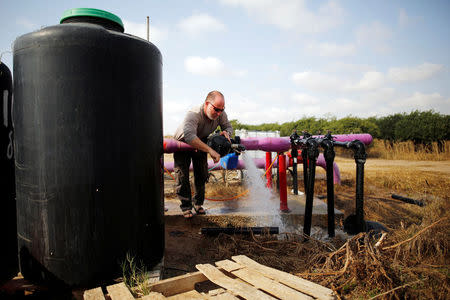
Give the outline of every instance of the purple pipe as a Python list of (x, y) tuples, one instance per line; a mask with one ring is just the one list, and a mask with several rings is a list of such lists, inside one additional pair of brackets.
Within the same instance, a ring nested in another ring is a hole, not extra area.
[[(291, 146), (289, 137), (266, 137), (264, 138), (241, 138), (241, 143), (245, 146), (247, 150), (260, 150), (268, 152), (284, 152), (289, 150)], [(189, 151), (195, 149), (188, 144), (172, 139), (164, 139), (164, 153), (170, 153), (178, 151)], [(361, 141), (366, 145), (372, 144), (372, 136), (369, 134), (345, 134), (343, 135), (334, 135), (336, 141), (345, 142), (355, 140), (357, 139)], [(322, 136), (313, 136), (316, 137), (324, 137)]]
[[(334, 161), (333, 166), (334, 180), (334, 184), (340, 184), (340, 172), (338, 166)], [(265, 169), (265, 158), (256, 158), (254, 160), (256, 167), (261, 169)], [(319, 166), (326, 170), (326, 163), (323, 154), (319, 154), (317, 161), (317, 166)], [(208, 170), (214, 167), (214, 170), (221, 170), (222, 168), (220, 164), (216, 167), (217, 163), (216, 165), (212, 160), (208, 160)], [(164, 165), (167, 170), (172, 172), (174, 167), (174, 162), (165, 162)], [(238, 163), (236, 169), (245, 169), (245, 164), (243, 160), (238, 160)], [(278, 167), (278, 161), (276, 161), (272, 167)], [(286, 166), (287, 168), (290, 160), (286, 160)], [(190, 168), (192, 171), (192, 163)]]

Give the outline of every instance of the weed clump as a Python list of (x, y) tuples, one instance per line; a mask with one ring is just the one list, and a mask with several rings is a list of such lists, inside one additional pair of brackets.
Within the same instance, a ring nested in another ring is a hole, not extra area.
[(142, 261), (138, 261), (134, 256), (127, 252), (125, 259), (121, 264), (122, 273), (122, 277), (123, 281), (131, 291), (135, 293), (135, 296), (141, 296), (146, 295), (150, 293), (150, 289), (148, 284), (149, 278), (149, 274), (147, 269)]

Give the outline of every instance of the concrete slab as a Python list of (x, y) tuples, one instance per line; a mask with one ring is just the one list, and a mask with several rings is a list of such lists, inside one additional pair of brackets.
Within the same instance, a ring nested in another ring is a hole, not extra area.
[[(280, 231), (298, 231), (303, 225), (306, 199), (305, 195), (298, 195), (288, 194), (288, 207), (291, 211), (287, 213), (280, 212), (279, 207), (279, 198), (251, 200), (247, 198), (240, 198), (235, 200), (218, 202), (206, 200), (203, 206), (208, 214), (195, 216), (192, 220), (188, 220), (191, 226), (217, 226), (221, 227), (228, 226), (276, 226), (280, 227)], [(186, 222), (183, 217), (179, 207), (180, 203), (178, 199), (170, 198), (165, 198), (165, 206), (169, 210), (165, 212), (166, 220), (169, 224), (179, 223), (182, 224)], [(318, 198), (314, 198), (313, 207), (312, 225), (326, 227), (327, 225), (327, 204)], [(343, 217), (343, 213), (335, 208), (335, 218), (337, 224)]]
[[(220, 215), (237, 216), (262, 216), (279, 214), (279, 199), (261, 199), (260, 203), (250, 202), (245, 198), (228, 201), (210, 201), (206, 200), (203, 206), (206, 210), (208, 215), (216, 216)], [(298, 215), (304, 215), (305, 209), (306, 199), (305, 195), (298, 195), (290, 194), (288, 197), (288, 207), (290, 210), (289, 214)], [(165, 213), (166, 216), (181, 215), (180, 204), (179, 199), (169, 198), (165, 198), (165, 206), (169, 209)], [(327, 215), (327, 204), (323, 201), (317, 198), (314, 198), (313, 203), (313, 215)], [(335, 208), (335, 214), (338, 215), (343, 213)]]

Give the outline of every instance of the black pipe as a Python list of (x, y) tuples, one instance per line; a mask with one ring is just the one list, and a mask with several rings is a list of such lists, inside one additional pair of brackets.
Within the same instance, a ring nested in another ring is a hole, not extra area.
[(306, 147), (307, 155), (309, 161), (308, 166), (309, 164), (308, 170), (306, 202), (305, 209), (304, 224), (304, 228), (303, 230), (304, 234), (309, 236), (311, 231), (312, 215), (313, 201), (314, 189), (315, 175), (316, 161), (319, 154), (318, 145), (319, 147), (318, 141), (313, 137), (307, 139), (306, 143)]
[(206, 228), (201, 228), (201, 234), (210, 235), (217, 235), (221, 233), (230, 234), (244, 234), (248, 235), (252, 233), (255, 234), (278, 234), (279, 232), (279, 227), (204, 227)]
[(328, 133), (321, 142), (321, 145), (324, 149), (324, 155), (326, 163), (327, 190), (327, 205), (328, 227), (328, 233), (329, 237), (335, 237), (335, 224), (334, 201), (334, 184), (333, 165), (335, 154), (332, 137), (330, 133)]
[(355, 141), (350, 142), (349, 146), (354, 152), (354, 157), (356, 164), (356, 212), (358, 228), (360, 232), (364, 232), (365, 230), (364, 211), (363, 207), (364, 199), (364, 163), (365, 165), (367, 155), (365, 149), (365, 144), (358, 140), (353, 140)]
[(406, 203), (417, 205), (421, 207), (423, 207), (425, 205), (424, 202), (417, 200), (409, 198), (394, 194), (393, 194), (390, 196), (394, 199), (400, 200)]
[(300, 138), (295, 141), (296, 146), (297, 145), (301, 145), (302, 146), (302, 150), (301, 155), (302, 155), (303, 167), (304, 186), (305, 196), (307, 193), (307, 188), (308, 182), (307, 178), (308, 168), (308, 163), (307, 152), (305, 148), (307, 139), (313, 137), (306, 131), (304, 131), (303, 134), (303, 138), (300, 139)]
[(358, 232), (364, 232), (366, 227), (364, 219), (364, 211), (363, 207), (364, 195), (364, 165), (366, 161), (367, 156), (364, 143), (358, 140), (354, 140), (350, 142), (341, 142), (335, 141), (332, 143), (336, 146), (344, 147), (345, 148), (354, 150), (354, 157), (356, 164), (356, 219), (356, 223)]
[(292, 174), (293, 180), (293, 193), (298, 196), (298, 185), (297, 166), (297, 161), (298, 153), (297, 146), (295, 143), (295, 139), (296, 141), (299, 137), (296, 130), (294, 130), (290, 137), (291, 143), (291, 156), (293, 160), (293, 170)]
[(304, 190), (305, 194), (307, 194), (307, 178), (308, 162), (307, 153), (306, 149), (302, 149), (301, 156), (302, 156), (303, 164), (303, 172)]
[(364, 202), (364, 166), (367, 156), (364, 143), (358, 140), (347, 142), (343, 142), (333, 141), (330, 132), (323, 138), (314, 139), (305, 131), (303, 138), (291, 139), (291, 145), (300, 145), (302, 149), (303, 166), (304, 174), (304, 181), (306, 197), (306, 201), (304, 225), (304, 233), (309, 236), (311, 228), (312, 209), (314, 190), (316, 160), (319, 154), (318, 147), (320, 143), (326, 149), (324, 154), (327, 165), (327, 191), (328, 203), (327, 207), (328, 215), (328, 224), (330, 237), (334, 237), (334, 193), (333, 176), (334, 146), (338, 146), (353, 150), (356, 164), (356, 221), (356, 229), (362, 233), (365, 229), (363, 200)]

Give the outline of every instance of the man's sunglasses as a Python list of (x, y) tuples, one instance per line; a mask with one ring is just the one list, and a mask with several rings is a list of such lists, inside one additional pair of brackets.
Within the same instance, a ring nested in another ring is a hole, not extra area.
[(217, 112), (223, 112), (224, 110), (224, 108), (222, 109), (215, 107), (211, 102), (207, 102), (212, 105), (216, 113)]

